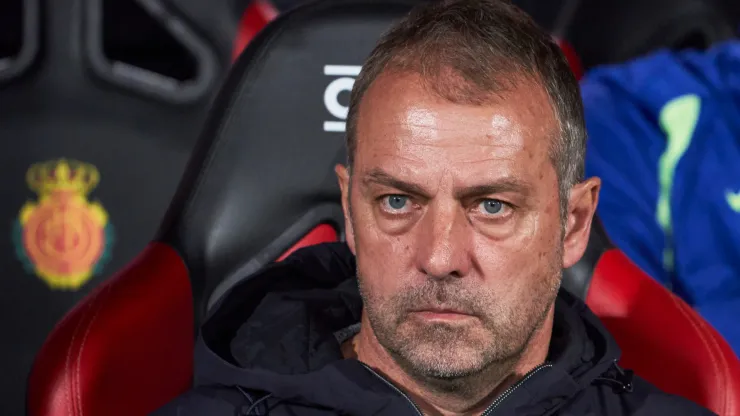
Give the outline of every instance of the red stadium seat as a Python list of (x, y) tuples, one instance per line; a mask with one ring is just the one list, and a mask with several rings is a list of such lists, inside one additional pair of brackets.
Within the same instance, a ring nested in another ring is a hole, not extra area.
[[(347, 96), (361, 63), (388, 26), (407, 12), (415, 0), (322, 0), (281, 15), (250, 43), (238, 60), (213, 107), (208, 122), (157, 237), (139, 259), (85, 299), (56, 327), (38, 356), (28, 384), (29, 416), (146, 414), (191, 386), (194, 330), (208, 310), (229, 288), (272, 261), (279, 260), (291, 247), (342, 238), (343, 219), (338, 188), (332, 171), (335, 163), (345, 161), (343, 136)], [(686, 396), (725, 416), (740, 416), (740, 364), (721, 337), (681, 301), (656, 284), (611, 247), (597, 225), (583, 261), (565, 272), (565, 287), (588, 302), (612, 330), (625, 351), (624, 363), (667, 390)]]
[[(715, 330), (684, 302), (643, 273), (617, 249), (605, 253), (594, 272), (593, 282), (586, 301), (618, 340), (624, 351), (622, 361), (623, 366), (638, 369), (640, 375), (666, 390), (705, 405), (721, 415), (737, 415), (740, 404), (740, 381), (738, 377), (740, 370), (735, 353)], [(624, 280), (622, 276), (635, 276)], [(670, 366), (665, 363), (682, 363)], [(671, 343), (670, 348), (666, 346), (667, 341)]]
[(610, 244), (598, 219), (594, 224), (586, 254), (577, 265), (565, 272), (564, 286), (572, 292), (582, 297), (617, 340), (623, 352), (620, 363), (623, 367), (630, 368), (665, 391), (682, 396), (708, 407), (721, 416), (740, 415), (740, 362), (734, 352), (721, 336), (687, 304), (643, 272), (620, 251)]

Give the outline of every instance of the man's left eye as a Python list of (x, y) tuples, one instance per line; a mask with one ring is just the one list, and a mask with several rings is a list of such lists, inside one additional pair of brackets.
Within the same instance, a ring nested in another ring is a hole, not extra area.
[(505, 203), (501, 201), (492, 199), (488, 199), (481, 202), (479, 206), (480, 211), (485, 214), (490, 215), (495, 215), (503, 213), (506, 208)]

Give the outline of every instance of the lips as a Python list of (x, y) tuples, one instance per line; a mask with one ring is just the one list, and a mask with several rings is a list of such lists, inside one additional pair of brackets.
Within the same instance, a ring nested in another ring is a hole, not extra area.
[(416, 308), (411, 312), (414, 313), (427, 315), (434, 316), (451, 316), (455, 315), (460, 316), (474, 316), (473, 314), (467, 311), (460, 308), (433, 306), (427, 307)]

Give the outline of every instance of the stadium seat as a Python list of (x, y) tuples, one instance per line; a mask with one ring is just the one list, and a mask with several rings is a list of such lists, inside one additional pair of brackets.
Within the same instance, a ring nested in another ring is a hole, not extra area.
[[(348, 94), (360, 65), (383, 31), (409, 10), (413, 0), (322, 0), (281, 15), (253, 40), (239, 58), (216, 101), (158, 235), (135, 261), (83, 300), (53, 331), (37, 358), (29, 382), (29, 416), (100, 414), (115, 415), (144, 414), (157, 408), (191, 386), (194, 331), (208, 310), (225, 292), (267, 264), (280, 259), (298, 246), (342, 239), (343, 216), (333, 166), (345, 160), (344, 133)], [(581, 263), (565, 272), (566, 288), (586, 300), (604, 320), (625, 350), (625, 363), (666, 390), (687, 396), (724, 416), (740, 416), (740, 364), (721, 337), (681, 301), (655, 283), (608, 244), (608, 240), (595, 225), (590, 245)]]
[(133, 259), (153, 237), (172, 198), (206, 114), (231, 60), (232, 43), (240, 16), (234, 16), (230, 1), (209, 1), (208, 10), (199, 10), (200, 0), (92, 0), (70, 1), (6, 0), (0, 6), (0, 158), (3, 173), (0, 188), (2, 194), (0, 238), (0, 324), (4, 328), (0, 343), (0, 414), (23, 415), (25, 381), (37, 352), (56, 323), (95, 287)]

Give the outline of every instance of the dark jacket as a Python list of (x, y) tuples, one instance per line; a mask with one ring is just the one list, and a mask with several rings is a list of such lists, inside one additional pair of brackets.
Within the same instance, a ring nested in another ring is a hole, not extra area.
[[(308, 416), (313, 415), (419, 415), (417, 408), (399, 389), (356, 360), (342, 358), (339, 339), (359, 322), (362, 306), (355, 278), (354, 258), (344, 244), (328, 244), (301, 250), (283, 262), (269, 267), (233, 289), (221, 302), (203, 327), (196, 348), (196, 388), (154, 414), (160, 416), (227, 416), (255, 414)], [(561, 290), (556, 303), (556, 315), (548, 360), (499, 397), (485, 414), (494, 415), (646, 415), (707, 415), (711, 413), (684, 399), (666, 394), (615, 365), (621, 353), (616, 343), (599, 321), (580, 300)]]

